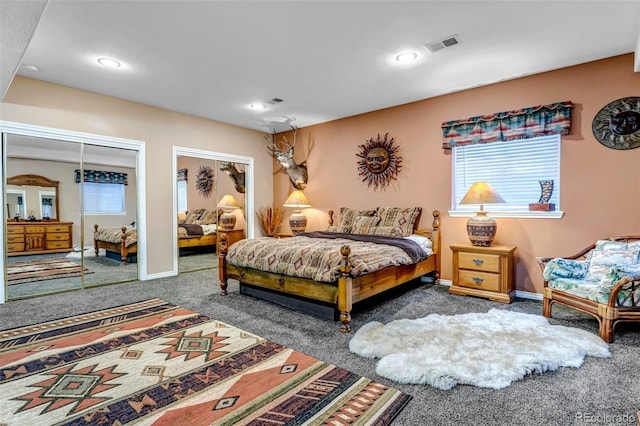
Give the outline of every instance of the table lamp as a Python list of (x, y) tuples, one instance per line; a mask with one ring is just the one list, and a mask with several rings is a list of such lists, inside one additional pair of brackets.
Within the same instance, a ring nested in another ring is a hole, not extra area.
[(227, 194), (218, 202), (217, 207), (225, 212), (220, 216), (219, 225), (222, 230), (230, 230), (234, 229), (236, 222), (236, 217), (232, 210), (240, 208), (239, 204), (236, 201), (233, 196)]
[(475, 246), (482, 246), (487, 247), (491, 246), (497, 230), (497, 223), (495, 219), (487, 215), (483, 207), (484, 204), (488, 204), (505, 203), (501, 196), (494, 190), (488, 182), (474, 182), (459, 204), (479, 204), (480, 208), (476, 215), (468, 219), (467, 224), (467, 232), (471, 243)]
[(312, 207), (307, 199), (302, 190), (293, 190), (285, 201), (283, 205), (285, 207), (295, 208), (289, 219), (289, 222), (292, 233), (304, 232), (307, 224), (307, 217), (303, 214), (302, 214), (300, 209)]

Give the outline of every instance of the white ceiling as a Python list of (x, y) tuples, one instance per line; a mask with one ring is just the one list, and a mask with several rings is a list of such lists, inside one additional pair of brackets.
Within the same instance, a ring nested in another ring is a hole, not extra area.
[[(22, 60), (21, 75), (262, 131), (285, 130), (288, 120), (301, 127), (506, 80), (635, 51), (636, 72), (640, 70), (640, 0), (566, 1), (295, 1), (152, 1), (74, 1), (50, 0)], [(456, 34), (462, 44), (431, 54), (423, 45)], [(393, 60), (398, 53), (409, 50), (419, 53), (417, 61), (404, 67)], [(117, 70), (97, 66), (96, 57), (114, 57), (124, 64)], [(260, 112), (250, 110), (247, 105), (277, 98), (285, 100)], [(38, 66), (39, 73), (24, 69), (24, 65)]]

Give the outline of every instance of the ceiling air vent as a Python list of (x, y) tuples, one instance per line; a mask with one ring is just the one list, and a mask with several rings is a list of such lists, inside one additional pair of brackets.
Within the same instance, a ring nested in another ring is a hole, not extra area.
[(457, 35), (453, 35), (434, 42), (426, 43), (425, 46), (432, 54), (440, 50), (447, 48), (452, 47), (461, 43), (460, 39)]
[(283, 99), (278, 98), (274, 98), (269, 101), (267, 101), (267, 103), (272, 104), (276, 104), (284, 101), (283, 100)]

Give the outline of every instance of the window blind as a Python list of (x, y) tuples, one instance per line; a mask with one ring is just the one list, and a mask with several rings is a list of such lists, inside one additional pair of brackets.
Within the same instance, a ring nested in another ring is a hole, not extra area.
[(528, 211), (528, 205), (539, 201), (541, 193), (540, 180), (553, 180), (554, 187), (550, 201), (559, 211), (560, 167), (560, 134), (507, 142), (500, 142), (459, 146), (453, 148), (453, 180), (452, 211), (475, 211), (479, 206), (458, 204), (472, 184), (477, 181), (488, 181), (507, 203), (485, 206), (485, 210), (498, 211)]

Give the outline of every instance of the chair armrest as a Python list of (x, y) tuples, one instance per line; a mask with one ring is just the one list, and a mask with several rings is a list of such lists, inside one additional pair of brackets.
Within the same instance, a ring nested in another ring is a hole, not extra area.
[[(610, 307), (616, 307), (625, 306), (626, 302), (631, 301), (630, 306), (637, 308), (640, 308), (640, 283), (640, 275), (636, 276), (628, 276), (624, 277), (617, 282), (611, 291), (609, 298), (608, 305)], [(626, 297), (624, 297), (619, 293), (623, 290), (629, 290)]]

